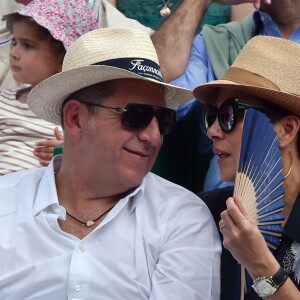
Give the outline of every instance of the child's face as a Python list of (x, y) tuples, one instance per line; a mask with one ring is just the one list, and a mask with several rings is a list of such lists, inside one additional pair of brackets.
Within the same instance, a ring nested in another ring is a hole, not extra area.
[(14, 79), (19, 83), (25, 83), (34, 86), (36, 85), (45, 79), (61, 71), (61, 65), (62, 59), (61, 55), (56, 55), (54, 51), (51, 51), (52, 44), (47, 40), (38, 38), (40, 37), (35, 23), (26, 19), (14, 22), (12, 26), (13, 36), (10, 52), (10, 65)]

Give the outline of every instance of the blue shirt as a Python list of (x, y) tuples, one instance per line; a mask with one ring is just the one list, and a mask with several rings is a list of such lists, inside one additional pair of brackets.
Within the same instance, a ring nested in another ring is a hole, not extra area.
[[(184, 73), (179, 77), (170, 83), (178, 86), (193, 89), (198, 86), (216, 79), (214, 75), (203, 36), (201, 33), (195, 36), (192, 47), (188, 65)], [(253, 30), (253, 35), (257, 34), (262, 35), (278, 37), (282, 37), (282, 36), (278, 27), (268, 14), (256, 10), (253, 15), (255, 27)], [(211, 160), (209, 169), (207, 173), (203, 188), (203, 191), (206, 191), (221, 187), (227, 186), (228, 184), (221, 181), (215, 155), (215, 157)], [(199, 155), (206, 151), (212, 151), (212, 141), (207, 137), (205, 129), (203, 125), (202, 115), (200, 112), (199, 119), (200, 134), (198, 142), (198, 149)], [(177, 108), (177, 118), (180, 120), (188, 118), (191, 112), (195, 109), (199, 110), (199, 103), (195, 98)], [(300, 26), (292, 34), (289, 39), (294, 42), (300, 44)]]

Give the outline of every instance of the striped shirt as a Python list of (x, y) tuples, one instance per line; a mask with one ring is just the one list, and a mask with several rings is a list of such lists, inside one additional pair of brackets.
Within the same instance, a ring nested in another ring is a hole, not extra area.
[(57, 125), (52, 124), (37, 117), (29, 108), (27, 104), (16, 100), (16, 91), (5, 90), (0, 93), (0, 175), (2, 175), (21, 170), (41, 167), (41, 165), (38, 158), (34, 156), (35, 143), (42, 140), (49, 139), (55, 139), (54, 133), (54, 129)]

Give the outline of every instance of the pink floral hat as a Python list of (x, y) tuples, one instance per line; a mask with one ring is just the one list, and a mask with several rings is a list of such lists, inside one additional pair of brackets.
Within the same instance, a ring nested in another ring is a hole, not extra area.
[(92, 10), (88, 8), (87, 4), (85, 0), (35, 0), (11, 14), (4, 15), (2, 20), (6, 20), (13, 14), (18, 14), (29, 17), (32, 17), (36, 23), (48, 30), (54, 38), (62, 42), (67, 49), (75, 40), (85, 33), (98, 28), (98, 23), (93, 15)]

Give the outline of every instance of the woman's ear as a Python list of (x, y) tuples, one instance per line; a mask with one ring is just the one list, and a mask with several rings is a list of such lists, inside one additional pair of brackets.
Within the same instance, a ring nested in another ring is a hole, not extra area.
[(280, 120), (276, 126), (277, 130), (277, 135), (278, 139), (280, 142), (281, 147), (287, 146), (289, 144), (297, 137), (298, 132), (300, 128), (300, 118), (294, 115), (288, 115)]

